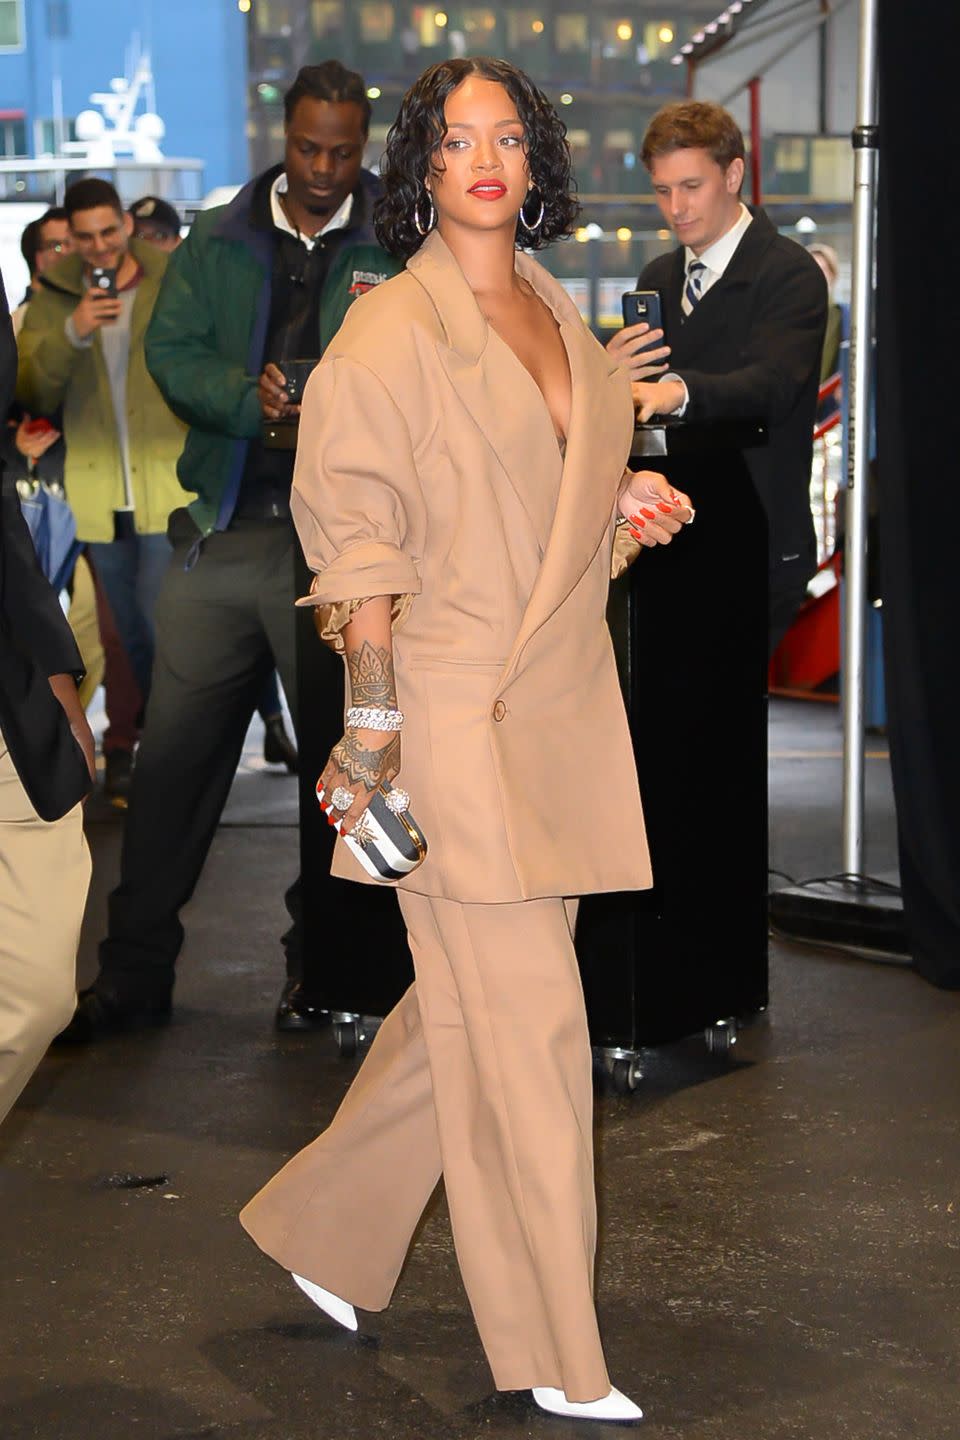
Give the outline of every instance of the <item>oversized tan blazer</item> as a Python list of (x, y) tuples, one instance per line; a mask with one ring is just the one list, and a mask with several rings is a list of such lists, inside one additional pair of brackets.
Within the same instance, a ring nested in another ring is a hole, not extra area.
[[(306, 387), (293, 486), (293, 515), (315, 580), (306, 604), (322, 606), (323, 627), (334, 644), (354, 599), (394, 595), (394, 650), (399, 704), (405, 713), (400, 778), (430, 845), (428, 858), (400, 887), (463, 902), (497, 902), (649, 887), (651, 875), (633, 755), (605, 614), (613, 548), (615, 499), (632, 437), (633, 411), (628, 381), (591, 335), (564, 289), (538, 263), (518, 253), (516, 266), (557, 318), (572, 375), (572, 409), (564, 459), (541, 390), (484, 318), (460, 268), (435, 231), (403, 272), (356, 302)], [(333, 873), (363, 880), (363, 871), (339, 842)]]

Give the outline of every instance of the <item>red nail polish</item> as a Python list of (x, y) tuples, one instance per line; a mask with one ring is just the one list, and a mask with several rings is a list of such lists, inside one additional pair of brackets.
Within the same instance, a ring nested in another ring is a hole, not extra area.
[(643, 537), (642, 533), (631, 527), (630, 530), (631, 535), (639, 542), (642, 543), (643, 541)]
[(638, 516), (632, 516), (630, 519), (630, 523), (642, 529), (645, 527), (646, 521)]
[(641, 507), (641, 514), (652, 520), (656, 518), (655, 512), (645, 507)]
[(661, 502), (658, 502), (657, 509), (664, 514), (672, 514), (673, 507)]

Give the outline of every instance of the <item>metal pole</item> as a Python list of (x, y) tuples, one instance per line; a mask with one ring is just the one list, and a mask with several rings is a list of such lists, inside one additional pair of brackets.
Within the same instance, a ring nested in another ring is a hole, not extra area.
[(851, 298), (849, 422), (846, 517), (843, 718), (844, 739), (842, 849), (844, 871), (860, 875), (863, 869), (866, 567), (868, 479), (870, 452), (870, 425), (873, 370), (873, 306), (876, 194), (878, 159), (878, 69), (877, 46), (878, 0), (860, 0), (857, 112), (852, 141), (854, 156), (853, 256)]
[(751, 188), (753, 205), (759, 207), (762, 203), (762, 140), (760, 106), (760, 97), (761, 77), (755, 76), (748, 82), (750, 110), (751, 152)]

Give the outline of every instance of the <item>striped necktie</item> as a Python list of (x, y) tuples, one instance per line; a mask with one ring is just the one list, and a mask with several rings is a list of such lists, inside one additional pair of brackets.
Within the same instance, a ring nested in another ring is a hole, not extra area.
[(689, 316), (702, 297), (701, 288), (703, 273), (707, 268), (703, 262), (698, 260), (693, 260), (687, 269), (685, 286), (681, 304), (682, 310), (685, 316)]

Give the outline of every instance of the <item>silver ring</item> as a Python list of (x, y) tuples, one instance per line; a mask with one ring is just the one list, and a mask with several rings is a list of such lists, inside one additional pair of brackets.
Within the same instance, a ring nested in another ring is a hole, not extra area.
[(394, 788), (385, 794), (385, 805), (392, 813), (399, 815), (407, 811), (410, 806), (410, 794), (401, 788)]
[(691, 525), (694, 521), (696, 513), (695, 509), (691, 506), (691, 511), (690, 518), (685, 522), (685, 525)]
[(376, 834), (366, 812), (364, 812), (354, 825), (349, 837), (362, 847), (364, 847), (376, 839)]
[(333, 808), (346, 812), (351, 806), (355, 798), (355, 794), (341, 786), (337, 786), (332, 793), (331, 801)]

